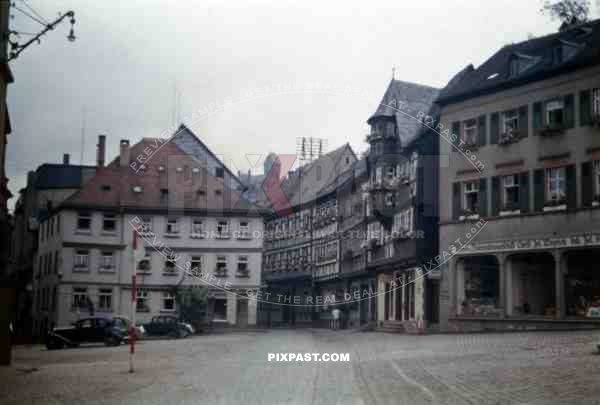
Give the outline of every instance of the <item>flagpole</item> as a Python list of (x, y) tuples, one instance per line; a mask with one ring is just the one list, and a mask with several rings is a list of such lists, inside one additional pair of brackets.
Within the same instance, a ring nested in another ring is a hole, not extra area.
[(130, 351), (129, 352), (129, 372), (132, 373), (134, 372), (135, 338), (136, 307), (136, 293), (137, 295), (136, 286), (136, 267), (135, 252), (137, 248), (137, 232), (134, 228), (133, 233), (133, 241), (131, 253), (132, 275), (131, 310), (131, 324), (129, 330)]

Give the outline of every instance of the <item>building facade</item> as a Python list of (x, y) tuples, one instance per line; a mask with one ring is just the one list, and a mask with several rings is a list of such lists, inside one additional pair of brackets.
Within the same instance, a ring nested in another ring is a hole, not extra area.
[[(260, 285), (263, 222), (261, 216), (235, 191), (228, 188), (219, 172), (200, 157), (190, 155), (174, 142), (145, 138), (131, 148), (127, 140), (121, 140), (119, 157), (105, 167), (99, 167), (95, 176), (81, 189), (55, 209), (40, 226), (34, 285), (34, 308), (36, 328), (42, 331), (54, 325), (64, 325), (88, 314), (129, 316), (131, 305), (132, 274), (136, 274), (138, 283), (136, 309), (138, 320), (147, 322), (154, 315), (178, 312), (176, 297), (178, 289), (200, 287), (208, 288), (208, 318), (215, 324), (245, 327), (256, 323), (256, 300), (252, 299)], [(146, 257), (134, 266), (132, 249), (134, 228), (139, 230)], [(142, 164), (137, 157), (141, 155), (146, 156)]]
[[(339, 295), (338, 287), (340, 243), (337, 194), (340, 176), (351, 174), (358, 158), (347, 144), (289, 173), (281, 185), (282, 194), (278, 200), (271, 202), (272, 211), (265, 221), (264, 258), (263, 278), (265, 290), (275, 297), (278, 293), (283, 297), (298, 297), (299, 304), (288, 302), (265, 302), (261, 308), (261, 320), (267, 325), (314, 325), (319, 322), (329, 322), (331, 306), (324, 298)], [(317, 297), (323, 297), (323, 303), (317, 304)], [(276, 164), (276, 171), (281, 166)], [(311, 305), (309, 299), (314, 301)]]
[(452, 130), (441, 144), (441, 154), (449, 164), (440, 168), (440, 238), (439, 255), (444, 258), (440, 296), (441, 326), (447, 331), (594, 326), (600, 315), (600, 275), (594, 263), (600, 255), (599, 244), (600, 213), (597, 209), (600, 193), (600, 134), (598, 125), (600, 114), (600, 71), (597, 54), (600, 43), (600, 23), (596, 21), (543, 37), (504, 47), (476, 70), (470, 65), (451, 81), (438, 99), (441, 109), (441, 128)]
[(435, 325), (438, 319), (436, 298), (438, 293), (437, 281), (434, 276), (435, 272), (428, 272), (426, 265), (436, 255), (438, 210), (437, 203), (437, 171), (439, 142), (436, 134), (423, 125), (421, 116), (434, 115), (433, 102), (438, 94), (438, 89), (392, 79), (376, 112), (367, 120), (372, 130), (367, 137), (370, 147), (367, 160), (369, 180), (364, 186), (367, 222), (366, 235), (363, 246), (366, 250), (368, 270), (377, 276), (377, 323), (379, 327), (405, 331), (422, 330), (430, 323)]

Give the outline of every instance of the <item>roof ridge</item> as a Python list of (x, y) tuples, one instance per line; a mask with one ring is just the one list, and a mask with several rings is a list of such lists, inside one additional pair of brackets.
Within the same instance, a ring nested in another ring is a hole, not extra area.
[(579, 24), (569, 28), (563, 31), (559, 31), (553, 32), (537, 37), (531, 38), (521, 41), (504, 45), (503, 48), (508, 47), (519, 46), (524, 44), (530, 42), (543, 39), (548, 39), (554, 36), (559, 36), (563, 35), (567, 32), (577, 29), (580, 29), (586, 26), (593, 25), (600, 23), (600, 18), (588, 21), (584, 23)]
[(434, 90), (441, 90), (441, 88), (439, 88), (416, 82), (407, 81), (403, 80), (396, 79), (392, 79), (393, 82), (397, 82), (420, 87), (429, 89)]

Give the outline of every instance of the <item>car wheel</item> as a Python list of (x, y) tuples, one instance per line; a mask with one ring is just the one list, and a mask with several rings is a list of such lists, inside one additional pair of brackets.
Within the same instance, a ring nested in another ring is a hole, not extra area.
[(180, 329), (179, 332), (180, 338), (184, 338), (188, 337), (190, 333), (189, 332), (187, 329)]
[(180, 337), (180, 333), (178, 331), (174, 330), (168, 333), (168, 335), (170, 338), (177, 339)]
[(64, 347), (64, 343), (61, 341), (57, 339), (51, 339), (45, 343), (48, 350), (53, 350), (60, 349)]
[(120, 344), (120, 339), (114, 336), (110, 336), (105, 339), (105, 345), (108, 346), (119, 346)]

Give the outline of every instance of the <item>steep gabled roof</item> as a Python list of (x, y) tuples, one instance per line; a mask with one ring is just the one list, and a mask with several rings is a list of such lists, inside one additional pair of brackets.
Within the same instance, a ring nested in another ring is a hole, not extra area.
[(421, 122), (415, 118), (419, 112), (429, 115), (435, 99), (438, 97), (439, 89), (419, 84), (392, 79), (375, 113), (366, 121), (371, 125), (376, 118), (384, 117), (395, 118), (396, 124), (398, 128), (400, 140), (402, 145), (408, 145), (420, 135), (423, 128)]
[[(348, 142), (340, 147), (301, 167), (289, 174), (282, 184), (282, 190), (291, 206), (299, 206), (313, 201), (331, 191), (331, 185), (335, 183), (337, 178), (345, 172), (352, 169), (357, 157)], [(350, 160), (348, 164), (344, 161), (344, 156), (348, 156)]]
[[(129, 166), (120, 166), (118, 158), (113, 160), (107, 167), (99, 168), (95, 176), (86, 183), (84, 187), (64, 202), (62, 206), (76, 208), (104, 208), (111, 209), (123, 207), (142, 209), (197, 210), (215, 211), (244, 210), (249, 208), (250, 204), (240, 197), (240, 192), (224, 188), (223, 179), (215, 177), (191, 156), (187, 154), (172, 142), (168, 141), (161, 144), (145, 165), (147, 169), (137, 172)], [(161, 142), (153, 138), (144, 138), (130, 149), (130, 157), (139, 156), (144, 150), (153, 148)], [(138, 193), (133, 190), (139, 185), (143, 191)], [(198, 168), (198, 173), (191, 172), (193, 168)], [(163, 190), (168, 190), (166, 197)], [(166, 168), (161, 171), (160, 166)]]
[(191, 139), (194, 139), (198, 145), (206, 151), (208, 155), (214, 159), (218, 164), (222, 166), (227, 174), (242, 187), (243, 183), (238, 176), (233, 173), (222, 160), (215, 155), (212, 151), (200, 138), (191, 128), (182, 123), (174, 135), (172, 141), (177, 145), (183, 150), (188, 153), (194, 157), (199, 158), (198, 156), (194, 156), (193, 150), (187, 150), (185, 143), (179, 142), (184, 137), (185, 133), (189, 134)]
[[(502, 48), (476, 69), (461, 72), (460, 78), (456, 76), (441, 92), (437, 101), (442, 104), (446, 104), (514, 87), (535, 81), (541, 80), (583, 67), (590, 66), (600, 63), (600, 20), (596, 20), (564, 31), (506, 46)], [(531, 64), (519, 74), (511, 76), (510, 67), (511, 59), (527, 57), (531, 59)], [(557, 61), (554, 51), (558, 46), (573, 46), (573, 52), (570, 56)]]

